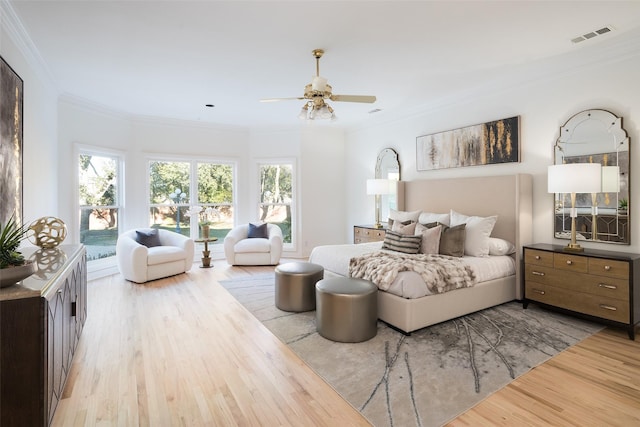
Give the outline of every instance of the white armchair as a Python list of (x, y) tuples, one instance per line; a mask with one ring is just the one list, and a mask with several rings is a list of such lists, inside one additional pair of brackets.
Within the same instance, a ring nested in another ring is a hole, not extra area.
[[(193, 266), (195, 245), (193, 240), (181, 234), (158, 228), (158, 235), (161, 246), (148, 247), (136, 242), (136, 230), (129, 230), (120, 235), (117, 241), (116, 250), (117, 261), (120, 272), (126, 280), (141, 283), (186, 272)], [(147, 232), (152, 229), (138, 229)]]
[(267, 224), (267, 238), (248, 238), (249, 230), (249, 224), (244, 224), (235, 227), (228, 233), (224, 240), (224, 251), (227, 262), (232, 265), (278, 265), (281, 256), (283, 247), (283, 237), (282, 232), (279, 226), (272, 224)]

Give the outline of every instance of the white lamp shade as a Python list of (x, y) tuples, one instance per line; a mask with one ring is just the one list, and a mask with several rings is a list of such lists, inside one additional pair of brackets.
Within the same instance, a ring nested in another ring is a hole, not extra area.
[(393, 189), (392, 185), (393, 181), (386, 179), (367, 179), (367, 195), (378, 195), (391, 194), (393, 193)]
[(593, 163), (571, 163), (567, 164), (553, 165), (548, 167), (548, 193), (600, 193), (602, 188), (601, 164)]
[(615, 166), (602, 166), (602, 192), (618, 193), (620, 190), (619, 167)]

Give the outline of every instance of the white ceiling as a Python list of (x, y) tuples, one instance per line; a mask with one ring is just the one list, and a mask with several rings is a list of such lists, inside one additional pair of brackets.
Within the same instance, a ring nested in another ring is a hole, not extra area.
[[(192, 120), (232, 126), (284, 128), (301, 125), (297, 117), (303, 101), (260, 103), (261, 98), (300, 96), (316, 70), (311, 50), (322, 47), (326, 52), (320, 63), (320, 73), (330, 81), (334, 94), (377, 95), (376, 104), (332, 102), (339, 120), (330, 126), (358, 126), (433, 108), (488, 90), (495, 90), (606, 59), (640, 40), (640, 1), (355, 1), (114, 1), (13, 0), (9, 2), (49, 70), (61, 94), (133, 115)], [(615, 31), (574, 45), (571, 38), (608, 26)], [(375, 107), (383, 112), (369, 114)]]

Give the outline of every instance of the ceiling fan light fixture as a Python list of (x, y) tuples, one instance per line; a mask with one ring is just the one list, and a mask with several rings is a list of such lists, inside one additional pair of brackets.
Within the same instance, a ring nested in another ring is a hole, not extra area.
[(309, 107), (308, 103), (305, 103), (302, 108), (298, 116), (299, 119), (302, 120), (306, 120), (308, 119), (309, 111)]
[(326, 89), (327, 84), (328, 80), (326, 78), (319, 76), (313, 76), (312, 79), (311, 89), (314, 91), (320, 92), (324, 92)]

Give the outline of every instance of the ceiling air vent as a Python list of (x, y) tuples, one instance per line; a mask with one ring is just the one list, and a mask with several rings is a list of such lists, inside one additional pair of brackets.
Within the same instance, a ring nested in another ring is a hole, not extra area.
[(610, 32), (613, 30), (612, 27), (608, 26), (597, 30), (589, 32), (571, 39), (572, 43), (576, 44), (586, 40), (594, 38), (600, 35), (602, 35)]

